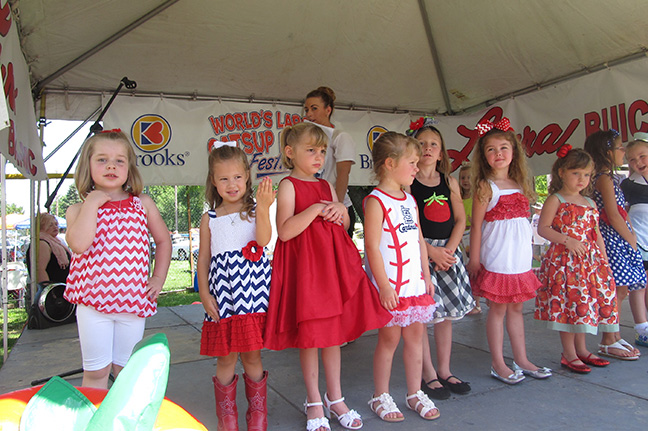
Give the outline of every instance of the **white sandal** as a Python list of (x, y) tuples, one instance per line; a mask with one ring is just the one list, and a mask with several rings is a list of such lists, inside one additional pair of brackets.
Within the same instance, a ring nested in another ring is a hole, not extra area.
[[(435, 405), (422, 390), (418, 390), (417, 392), (413, 394), (406, 397), (406, 402), (408, 409), (415, 411), (424, 419), (429, 420), (433, 420), (439, 417), (440, 413), (438, 409)], [(413, 399), (416, 398), (417, 400), (415, 407), (411, 407), (409, 400)], [(430, 416), (431, 417), (426, 416), (429, 412), (436, 409), (437, 411), (436, 415)], [(419, 406), (422, 406), (421, 411), (418, 410)]]
[(616, 354), (609, 352), (609, 349), (616, 349), (632, 352), (629, 350), (618, 341), (609, 345), (599, 344), (599, 348), (598, 353), (599, 355), (621, 360), (632, 361), (640, 359), (637, 355), (632, 356), (624, 356)]
[[(631, 344), (625, 340), (621, 338), (617, 342), (624, 346), (629, 351), (634, 353), (635, 349), (638, 350)], [(636, 355), (637, 357), (641, 356), (641, 355), (640, 351), (639, 353), (635, 353), (635, 357)]]
[[(325, 417), (318, 417), (320, 418), (308, 419), (306, 426), (307, 431), (315, 431), (322, 427), (323, 427), (330, 431), (330, 425), (328, 419)], [(304, 413), (307, 414), (307, 409), (311, 407), (319, 406), (323, 406), (323, 402), (315, 402), (309, 403), (307, 398), (304, 403)]]
[[(400, 422), (404, 420), (404, 416), (390, 418), (385, 416), (391, 413), (400, 413), (402, 414), (396, 405), (393, 399), (389, 394), (385, 392), (377, 397), (370, 399), (368, 403), (372, 411), (378, 415), (381, 420), (388, 422)], [(377, 401), (379, 404), (375, 406), (374, 405)]]
[[(349, 409), (346, 413), (339, 415), (334, 411), (331, 408), (332, 405), (343, 402), (346, 398), (342, 397), (339, 399), (332, 401), (328, 400), (328, 395), (329, 394), (325, 393), (324, 400), (324, 412), (326, 416), (330, 418), (331, 414), (333, 414), (340, 424), (342, 426), (346, 429), (355, 430), (359, 429), (363, 427), (362, 419), (359, 413), (353, 409)], [(360, 424), (356, 426), (352, 426), (355, 420), (360, 420)]]

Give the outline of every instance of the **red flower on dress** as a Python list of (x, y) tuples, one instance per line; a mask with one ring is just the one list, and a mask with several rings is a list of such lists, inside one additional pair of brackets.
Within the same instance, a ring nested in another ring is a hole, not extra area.
[(260, 260), (263, 254), (263, 247), (260, 247), (256, 241), (250, 241), (242, 250), (242, 254), (246, 259), (251, 261), (256, 262)]

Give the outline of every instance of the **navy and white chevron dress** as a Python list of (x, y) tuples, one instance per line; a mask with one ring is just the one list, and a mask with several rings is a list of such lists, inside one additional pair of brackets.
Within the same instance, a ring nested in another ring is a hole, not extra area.
[(225, 356), (232, 352), (244, 352), (262, 349), (269, 294), (271, 267), (263, 249), (255, 245), (256, 219), (244, 220), (237, 214), (217, 217), (215, 211), (208, 211), (211, 242), (211, 258), (209, 274), (209, 286), (211, 294), (215, 297), (219, 308), (220, 322), (215, 322), (205, 312), (201, 340), (201, 354), (212, 356)]

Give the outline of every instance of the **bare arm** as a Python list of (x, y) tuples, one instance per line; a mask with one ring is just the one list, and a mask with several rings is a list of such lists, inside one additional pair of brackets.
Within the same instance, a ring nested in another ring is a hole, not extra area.
[(219, 321), (218, 305), (216, 300), (210, 292), (209, 288), (208, 279), (211, 256), (211, 238), (209, 224), (209, 216), (206, 212), (201, 218), (200, 229), (200, 242), (197, 266), (197, 275), (199, 290), (199, 295), (205, 311), (215, 322)]
[(614, 191), (614, 187), (612, 179), (607, 175), (601, 175), (597, 180), (595, 186), (597, 190), (601, 193), (605, 211), (609, 220), (611, 225), (620, 236), (629, 243), (636, 250), (637, 248), (635, 235), (631, 232), (621, 214), (619, 213), (616, 201), (616, 197)]
[(139, 195), (147, 215), (147, 222), (148, 228), (156, 244), (156, 251), (154, 268), (152, 276), (149, 279), (147, 290), (147, 294), (152, 301), (156, 300), (165, 282), (170, 264), (172, 247), (171, 241), (167, 227), (152, 199), (146, 195)]
[(256, 200), (256, 241), (259, 246), (264, 247), (269, 243), (272, 235), (272, 229), (270, 221), (269, 209), (275, 198), (275, 193), (272, 187), (272, 181), (268, 176), (262, 180), (257, 189)]
[(82, 254), (91, 246), (96, 234), (97, 222), (97, 211), (103, 204), (111, 200), (110, 196), (104, 192), (97, 190), (93, 190), (86, 198), (84, 202), (75, 204), (69, 207), (66, 213), (67, 230), (66, 235), (66, 241), (70, 249), (77, 254)]
[(344, 201), (348, 186), (351, 168), (354, 163), (353, 161), (342, 161), (336, 163), (336, 179), (335, 192), (338, 201), (343, 203)]
[(279, 239), (286, 241), (291, 239), (301, 234), (324, 209), (326, 205), (322, 203), (317, 203), (312, 205), (300, 213), (294, 214), (295, 204), (295, 190), (293, 184), (289, 181), (282, 181), (279, 185), (277, 199), (277, 231)]
[(451, 194), (449, 202), (453, 211), (455, 224), (445, 248), (449, 249), (454, 254), (462, 239), (466, 226), (466, 216), (458, 182), (455, 178), (448, 176)]
[(480, 255), (482, 236), (482, 226), (488, 205), (488, 201), (481, 202), (483, 201), (476, 196), (473, 199), (472, 218), (470, 236), (470, 258), (467, 269), (470, 274), (474, 276), (478, 273), (481, 267)]
[(51, 249), (49, 245), (46, 241), (40, 240), (40, 247), (38, 251), (37, 268), (37, 280), (39, 283), (42, 282), (49, 281), (49, 276), (46, 270), (46, 268), (51, 258)]

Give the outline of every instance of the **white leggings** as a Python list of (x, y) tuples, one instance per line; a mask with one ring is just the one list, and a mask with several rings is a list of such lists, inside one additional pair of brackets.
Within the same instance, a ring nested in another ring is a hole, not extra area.
[(79, 304), (76, 309), (77, 323), (83, 361), (83, 369), (87, 371), (95, 371), (100, 370), (111, 364), (124, 367), (130, 356), (135, 345), (142, 339), (145, 326), (145, 319), (129, 313), (118, 313), (108, 314), (100, 312), (91, 307)]

